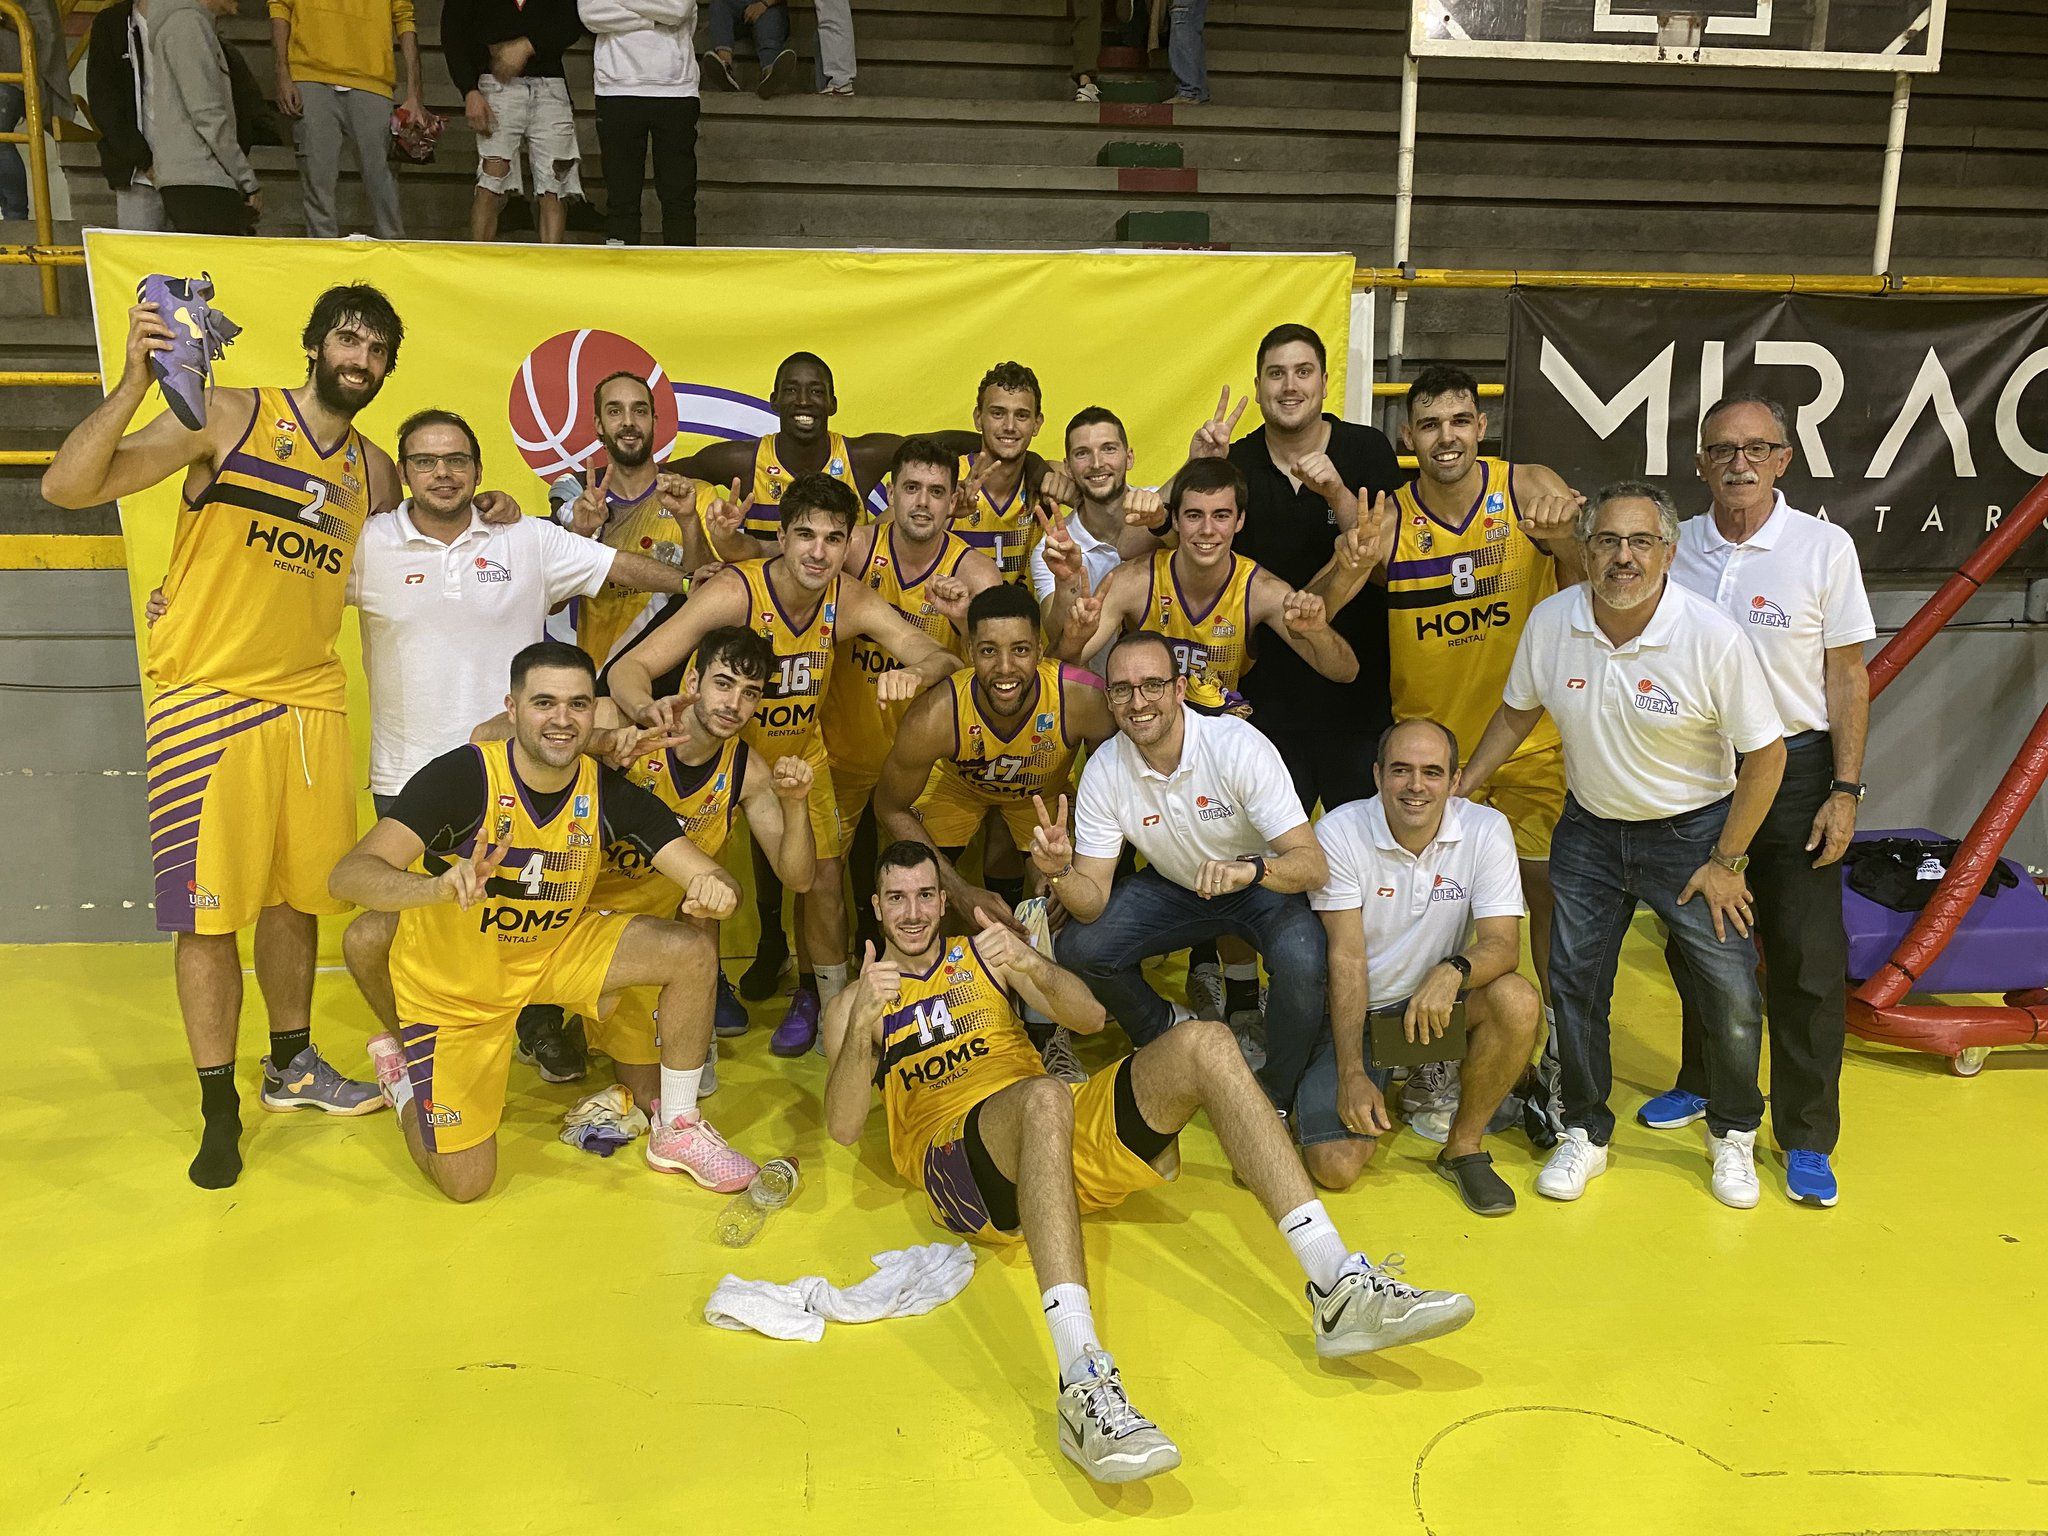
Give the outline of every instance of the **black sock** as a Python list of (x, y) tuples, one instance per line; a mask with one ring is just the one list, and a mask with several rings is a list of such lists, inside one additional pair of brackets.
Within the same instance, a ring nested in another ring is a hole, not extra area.
[(1243, 1011), (1256, 1011), (1258, 1007), (1258, 992), (1259, 984), (1256, 976), (1248, 979), (1236, 978), (1225, 976), (1225, 1003), (1226, 1011), (1233, 1014)]
[(818, 983), (816, 974), (812, 971), (801, 971), (799, 975), (799, 990), (809, 990), (814, 996), (818, 995)]
[(281, 1074), (297, 1056), (300, 1052), (310, 1045), (310, 1028), (291, 1031), (273, 1032), (270, 1037), (270, 1059), (273, 1070)]
[(241, 1128), (238, 1093), (235, 1084), (233, 1063), (197, 1070), (202, 1093), (203, 1130), (200, 1150), (188, 1169), (188, 1177), (199, 1187), (213, 1189), (234, 1185), (243, 1166), (238, 1145)]
[(1202, 964), (1220, 965), (1218, 950), (1213, 940), (1205, 940), (1190, 946), (1188, 964), (1190, 970)]

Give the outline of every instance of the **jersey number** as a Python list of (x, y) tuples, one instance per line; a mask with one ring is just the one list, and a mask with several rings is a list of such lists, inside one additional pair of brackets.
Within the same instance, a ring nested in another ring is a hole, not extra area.
[(916, 1005), (911, 1014), (917, 1028), (920, 1046), (929, 1046), (938, 1041), (952, 1039), (958, 1031), (944, 999), (940, 997)]
[(779, 697), (808, 695), (812, 689), (812, 656), (808, 653), (781, 658), (776, 692)]
[(315, 498), (297, 514), (299, 519), (311, 523), (317, 523), (318, 515), (327, 503), (330, 493), (330, 488), (325, 482), (309, 477), (305, 482), (305, 488)]
[(1470, 556), (1458, 556), (1451, 559), (1452, 592), (1458, 596), (1470, 596), (1476, 592), (1477, 584), (1474, 567), (1474, 559)]
[(983, 768), (981, 776), (986, 781), (1010, 783), (1015, 782), (1026, 765), (1026, 759), (1018, 756), (1004, 756), (987, 762)]
[(535, 852), (514, 878), (524, 885), (528, 897), (537, 896), (544, 881), (544, 856), (539, 852)]
[(1181, 640), (1174, 640), (1169, 642), (1175, 658), (1178, 671), (1184, 677), (1193, 677), (1206, 669), (1209, 653), (1207, 647), (1198, 643)]

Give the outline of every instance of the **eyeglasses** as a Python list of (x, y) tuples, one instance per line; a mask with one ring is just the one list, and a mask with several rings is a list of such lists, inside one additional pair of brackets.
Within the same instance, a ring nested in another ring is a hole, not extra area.
[(439, 455), (429, 454), (406, 454), (403, 461), (407, 469), (415, 474), (425, 475), (443, 467), (457, 473), (466, 473), (475, 466), (476, 459), (471, 453), (459, 452)]
[(1765, 441), (1753, 441), (1740, 444), (1720, 443), (1703, 446), (1701, 451), (1712, 464), (1723, 466), (1732, 463), (1738, 453), (1750, 464), (1761, 464), (1774, 454), (1788, 447), (1785, 443)]
[(1151, 678), (1141, 680), (1136, 685), (1125, 682), (1116, 682), (1108, 684), (1105, 691), (1109, 702), (1114, 705), (1121, 706), (1129, 704), (1136, 692), (1147, 702), (1158, 702), (1172, 686), (1174, 678)]
[(1669, 542), (1660, 535), (1641, 533), (1625, 537), (1610, 533), (1599, 533), (1591, 536), (1586, 542), (1593, 553), (1604, 556), (1610, 556), (1618, 552), (1625, 543), (1632, 554), (1640, 556), (1647, 555)]

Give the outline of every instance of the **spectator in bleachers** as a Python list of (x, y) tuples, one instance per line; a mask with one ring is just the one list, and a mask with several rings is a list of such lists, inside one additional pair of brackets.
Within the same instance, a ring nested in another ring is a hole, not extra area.
[(412, 0), (269, 0), (278, 109), (295, 122), (304, 212), (309, 236), (331, 238), (340, 235), (337, 201), (344, 139), (353, 146), (377, 238), (398, 240), (404, 234), (397, 184), (389, 157), (395, 78), (394, 37), (406, 68), (405, 108), (414, 115), (422, 112), (420, 66)]
[(1103, 41), (1102, 0), (1070, 0), (1073, 17), (1072, 49), (1073, 57), (1072, 77), (1075, 83), (1074, 99), (1078, 102), (1100, 102), (1100, 93), (1096, 78)]
[(854, 93), (853, 81), (857, 72), (855, 39), (850, 0), (815, 0), (818, 46), (816, 81), (819, 95), (850, 96)]
[[(47, 134), (57, 119), (74, 116), (70, 98), (62, 26), (52, 0), (20, 0), (34, 36), (44, 130)], [(0, 218), (25, 219), (30, 215), (28, 177), (21, 146), (0, 142)], [(26, 119), (26, 96), (21, 83), (0, 84), (0, 132), (18, 131)], [(10, 22), (0, 19), (0, 72), (20, 73), (22, 45)]]
[(1208, 0), (1167, 0), (1169, 26), (1168, 53), (1176, 88), (1172, 105), (1206, 104), (1210, 98), (1206, 61), (1206, 48), (1203, 36)]
[(136, 9), (142, 35), (142, 121), (152, 157), (151, 176), (161, 195), (167, 224), (174, 231), (226, 235), (250, 234), (261, 209), (260, 185), (240, 139), (229, 62), (217, 29), (217, 18), (234, 12), (237, 0), (147, 0)]
[(98, 153), (103, 176), (115, 196), (115, 227), (155, 232), (166, 227), (162, 200), (150, 178), (152, 155), (139, 120), (137, 79), (134, 58), (134, 0), (121, 0), (93, 18), (86, 64), (86, 96), (100, 134)]
[(471, 238), (480, 241), (494, 240), (507, 194), (525, 191), (535, 200), (538, 237), (543, 243), (561, 243), (567, 225), (565, 199), (581, 196), (580, 153), (572, 104), (563, 68), (563, 55), (584, 33), (574, 0), (446, 0), (442, 16), (442, 44), (450, 76), (464, 98), (465, 117), (478, 136), (479, 168), (471, 212)]
[(742, 89), (733, 62), (733, 47), (739, 26), (748, 27), (761, 68), (757, 91), (763, 99), (793, 90), (801, 62), (789, 43), (790, 29), (789, 11), (785, 0), (710, 0), (709, 29), (712, 46), (703, 56), (704, 77), (711, 85), (735, 91)]
[(650, 145), (652, 150), (655, 188), (661, 205), (662, 245), (696, 245), (697, 142), (700, 112), (698, 63), (693, 50), (695, 0), (578, 0), (581, 22), (596, 38), (594, 57), (598, 141), (607, 191), (606, 244), (636, 247), (642, 240), (642, 194)]

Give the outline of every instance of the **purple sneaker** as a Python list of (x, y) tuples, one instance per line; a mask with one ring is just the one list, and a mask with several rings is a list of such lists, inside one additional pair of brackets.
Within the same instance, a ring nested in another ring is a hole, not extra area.
[(157, 305), (160, 316), (173, 333), (173, 347), (150, 355), (150, 365), (173, 415), (190, 431), (202, 430), (206, 421), (205, 392), (211, 380), (211, 367), (242, 329), (211, 306), (214, 289), (208, 274), (197, 278), (178, 278), (154, 273), (137, 284), (138, 301)]
[(716, 985), (714, 1027), (716, 1037), (731, 1037), (744, 1034), (750, 1026), (750, 1015), (721, 969), (718, 974)]
[(799, 985), (794, 994), (786, 1015), (771, 1037), (770, 1048), (772, 1053), (781, 1057), (799, 1057), (811, 1048), (818, 1035), (820, 1005), (816, 992)]

